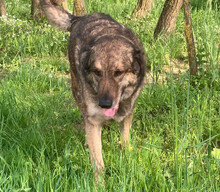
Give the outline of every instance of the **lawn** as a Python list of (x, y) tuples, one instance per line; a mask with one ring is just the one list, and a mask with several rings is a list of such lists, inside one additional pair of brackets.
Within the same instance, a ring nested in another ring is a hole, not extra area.
[[(69, 69), (67, 55), (68, 33), (56, 29), (49, 25), (46, 20), (34, 21), (30, 19), (31, 2), (24, 0), (7, 0), (6, 8), (9, 15), (7, 20), (0, 18), (0, 192), (30, 192), (115, 191), (121, 192), (164, 191), (202, 191), (209, 192), (220, 191), (220, 62), (220, 8), (217, 0), (206, 1), (192, 0), (192, 18), (199, 70), (198, 76), (191, 78), (188, 72), (188, 62), (184, 31), (183, 11), (178, 18), (175, 33), (168, 38), (161, 37), (155, 42), (153, 38), (153, 33), (163, 6), (163, 0), (156, 0), (151, 15), (142, 19), (131, 18), (132, 11), (136, 4), (136, 0), (111, 0), (107, 1), (97, 0), (86, 0), (87, 13), (96, 12), (103, 12), (109, 14), (120, 22), (131, 28), (142, 40), (147, 56), (147, 66), (152, 69), (147, 75), (146, 84), (137, 102), (131, 132), (131, 138), (129, 147), (125, 149), (121, 148), (118, 124), (113, 124), (103, 129), (102, 134), (103, 154), (105, 165), (105, 187), (95, 185), (92, 166), (90, 162), (89, 151), (84, 145), (85, 141), (84, 131), (80, 127), (82, 120), (81, 115), (75, 104), (71, 91)], [(69, 4), (71, 10), (71, 0)]]

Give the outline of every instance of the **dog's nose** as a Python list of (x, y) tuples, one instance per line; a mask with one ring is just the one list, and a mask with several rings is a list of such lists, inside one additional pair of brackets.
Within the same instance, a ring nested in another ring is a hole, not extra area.
[(100, 107), (108, 109), (112, 107), (112, 103), (113, 103), (112, 99), (110, 98), (106, 95), (102, 96), (104, 97), (99, 98), (99, 105)]

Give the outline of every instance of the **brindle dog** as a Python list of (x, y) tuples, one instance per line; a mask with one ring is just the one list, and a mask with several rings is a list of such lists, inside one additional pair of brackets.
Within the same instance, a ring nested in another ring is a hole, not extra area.
[(129, 136), (129, 131), (132, 121), (135, 102), (140, 93), (144, 83), (145, 69), (145, 59), (144, 50), (140, 41), (131, 30), (127, 28), (113, 19), (108, 15), (100, 13), (95, 13), (79, 17), (74, 16), (55, 4), (52, 3), (48, 0), (41, 0), (41, 4), (46, 16), (50, 23), (61, 29), (70, 31), (70, 36), (68, 48), (68, 52), (70, 67), (72, 87), (73, 94), (77, 104), (83, 116), (87, 141), (91, 156), (91, 160), (95, 165), (95, 175), (104, 168), (102, 155), (101, 136), (101, 126), (107, 121), (114, 120), (120, 123), (123, 144), (127, 143)]

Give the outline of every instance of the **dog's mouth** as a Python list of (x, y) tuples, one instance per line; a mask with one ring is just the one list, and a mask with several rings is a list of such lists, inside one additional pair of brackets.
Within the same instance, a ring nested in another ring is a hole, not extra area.
[(116, 113), (118, 109), (119, 105), (117, 103), (117, 105), (111, 108), (107, 109), (103, 109), (103, 112), (105, 116), (109, 117), (113, 117)]

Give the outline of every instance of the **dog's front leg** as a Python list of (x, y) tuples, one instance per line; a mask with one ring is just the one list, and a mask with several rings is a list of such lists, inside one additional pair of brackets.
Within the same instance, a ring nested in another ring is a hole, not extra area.
[(130, 128), (132, 124), (133, 114), (134, 110), (132, 110), (132, 111), (129, 115), (128, 114), (125, 118), (121, 123), (120, 125), (121, 137), (122, 141), (122, 145), (124, 146), (128, 143), (129, 139), (129, 136)]
[(95, 166), (95, 178), (96, 176), (96, 179), (100, 172), (102, 172), (104, 168), (104, 164), (102, 156), (102, 152), (101, 135), (101, 126), (99, 125), (95, 125), (88, 120), (88, 121), (85, 122), (86, 140), (88, 141), (86, 141), (90, 150), (90, 153), (91, 161)]

